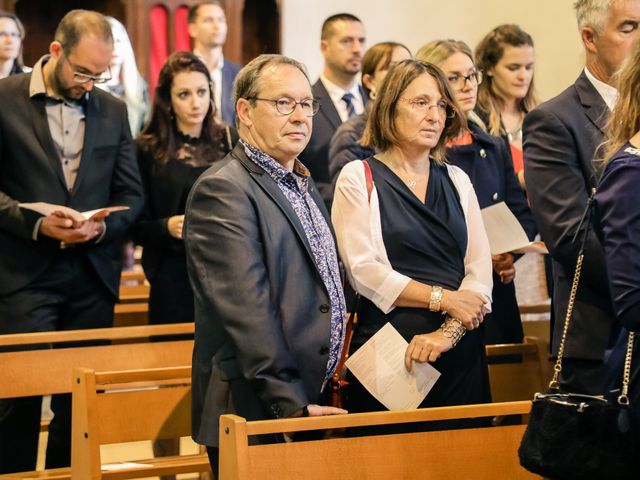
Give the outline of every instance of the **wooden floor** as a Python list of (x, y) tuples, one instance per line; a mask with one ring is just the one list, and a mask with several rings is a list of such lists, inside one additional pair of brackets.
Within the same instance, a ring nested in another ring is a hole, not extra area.
[[(116, 463), (122, 461), (137, 459), (145, 459), (152, 458), (152, 452), (151, 441), (145, 442), (136, 442), (123, 444), (107, 445), (101, 447), (101, 457), (105, 463)], [(40, 436), (39, 443), (37, 469), (44, 469), (44, 465), (47, 437), (47, 432), (42, 432)], [(180, 453), (185, 454), (194, 454), (198, 453), (198, 445), (193, 442), (188, 436), (181, 439)], [(196, 480), (200, 478), (197, 474), (182, 474), (177, 476), (177, 480)], [(160, 477), (145, 477), (151, 479), (158, 480)]]

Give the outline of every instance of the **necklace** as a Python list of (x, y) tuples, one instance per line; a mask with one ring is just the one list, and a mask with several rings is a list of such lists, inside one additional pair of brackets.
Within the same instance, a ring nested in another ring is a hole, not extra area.
[(522, 123), (520, 123), (520, 125), (515, 129), (511, 131), (507, 131), (507, 136), (509, 143), (513, 143), (522, 140)]

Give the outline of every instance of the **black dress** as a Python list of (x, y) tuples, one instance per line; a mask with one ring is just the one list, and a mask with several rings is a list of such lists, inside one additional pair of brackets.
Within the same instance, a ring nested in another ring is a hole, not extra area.
[[(134, 241), (143, 247), (142, 264), (146, 276), (150, 284), (149, 309), (149, 324), (183, 323), (194, 321), (194, 300), (187, 270), (184, 242), (171, 236), (166, 224), (171, 216), (184, 214), (188, 196), (196, 180), (210, 165), (173, 158), (160, 167), (150, 151), (138, 149), (138, 161), (145, 191), (145, 210), (132, 230)], [(230, 134), (225, 136), (222, 148), (227, 152), (231, 150), (238, 136), (232, 129)]]
[[(388, 258), (394, 270), (419, 282), (452, 290), (458, 289), (465, 275), (464, 258), (468, 240), (466, 223), (456, 188), (448, 175), (447, 168), (431, 162), (426, 201), (422, 203), (386, 165), (372, 157), (369, 161), (379, 200), (382, 235)], [(443, 354), (433, 365), (441, 375), (419, 408), (490, 402), (489, 382), (481, 328), (467, 333), (455, 348)], [(368, 299), (361, 297), (358, 313), (358, 324), (351, 345), (351, 353), (357, 349), (389, 321), (408, 342), (416, 335), (433, 332), (439, 328), (445, 319), (441, 314), (421, 308), (396, 307), (386, 315)], [(379, 411), (387, 409), (367, 392), (351, 374), (346, 408), (351, 412)], [(392, 429), (385, 427), (362, 430), (356, 430), (350, 434), (383, 433), (444, 428), (443, 422), (433, 422), (429, 424), (407, 425)], [(465, 422), (447, 422), (446, 428), (470, 424)]]

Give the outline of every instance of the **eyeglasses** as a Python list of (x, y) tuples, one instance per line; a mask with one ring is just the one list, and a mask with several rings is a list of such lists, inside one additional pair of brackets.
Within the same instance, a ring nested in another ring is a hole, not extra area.
[(252, 100), (265, 101), (273, 103), (280, 114), (285, 115), (291, 115), (295, 110), (297, 105), (300, 105), (304, 113), (307, 117), (311, 117), (317, 114), (320, 109), (320, 102), (314, 99), (308, 99), (297, 101), (289, 97), (284, 96), (277, 99), (271, 99), (252, 97), (247, 98), (247, 100)]
[(73, 70), (73, 75), (72, 80), (76, 83), (82, 85), (87, 83), (92, 82), (96, 84), (102, 84), (107, 82), (112, 79), (111, 73), (109, 68), (104, 72), (97, 76), (92, 75), (83, 73), (76, 71), (78, 67), (74, 65), (70, 62), (66, 56), (62, 56), (65, 60)]
[(472, 72), (468, 75), (465, 76), (463, 75), (454, 74), (448, 77), (448, 80), (451, 86), (457, 88), (464, 88), (468, 80), (470, 83), (474, 83), (479, 86), (482, 83), (483, 77), (482, 71), (478, 70)]
[(9, 37), (16, 39), (20, 39), (21, 37), (20, 33), (18, 32), (14, 32), (0, 31), (0, 39), (3, 39)]
[(422, 112), (430, 111), (435, 108), (441, 118), (451, 118), (455, 117), (455, 110), (445, 101), (440, 101), (434, 104), (430, 104), (426, 99), (422, 98), (417, 98), (411, 99), (404, 97), (399, 97), (399, 100), (407, 103), (411, 105), (412, 109)]

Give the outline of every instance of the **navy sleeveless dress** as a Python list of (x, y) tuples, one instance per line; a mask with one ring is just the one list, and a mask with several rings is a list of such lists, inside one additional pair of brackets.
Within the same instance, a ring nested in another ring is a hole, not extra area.
[[(457, 191), (445, 167), (431, 161), (426, 200), (423, 204), (396, 174), (374, 157), (368, 158), (379, 200), (382, 234), (389, 261), (395, 270), (419, 282), (452, 290), (458, 289), (465, 274), (464, 260), (468, 239), (466, 222)], [(467, 332), (455, 348), (443, 354), (433, 365), (442, 375), (419, 407), (428, 407), (491, 402), (488, 373), (483, 343), (483, 333), (482, 328)], [(357, 349), (389, 321), (409, 343), (415, 335), (429, 333), (438, 329), (444, 321), (444, 315), (421, 308), (396, 307), (386, 315), (368, 299), (361, 297), (358, 309), (358, 323), (351, 345), (351, 353)], [(387, 409), (365, 390), (354, 377), (349, 375), (350, 385), (345, 407), (351, 412), (379, 411)], [(439, 421), (408, 428), (407, 431), (443, 428)], [(380, 429), (367, 429), (367, 433), (390, 433), (389, 426)], [(457, 426), (448, 421), (447, 427)]]

